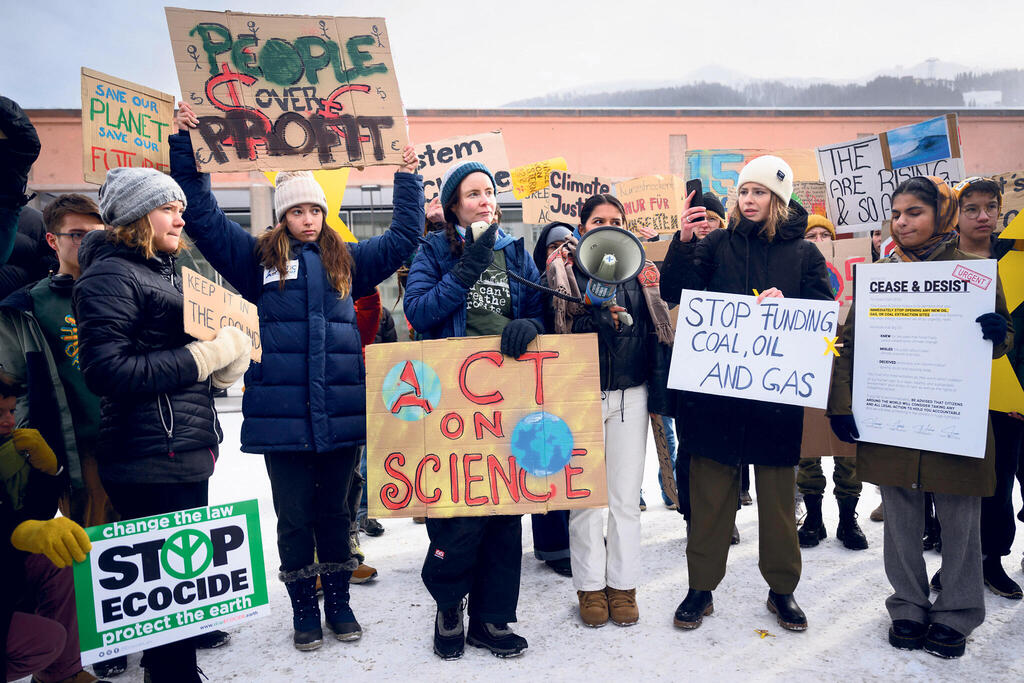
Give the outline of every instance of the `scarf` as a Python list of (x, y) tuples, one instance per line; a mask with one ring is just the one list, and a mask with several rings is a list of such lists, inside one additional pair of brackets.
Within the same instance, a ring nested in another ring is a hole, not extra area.
[(935, 185), (939, 196), (939, 201), (936, 214), (936, 228), (934, 234), (921, 245), (911, 248), (904, 248), (894, 230), (892, 237), (897, 246), (894, 251), (900, 260), (906, 262), (912, 262), (925, 261), (940, 248), (957, 237), (956, 229), (959, 215), (959, 204), (950, 187), (942, 180), (935, 176), (924, 176)]
[[(660, 296), (660, 276), (656, 265), (647, 259), (637, 279), (641, 287), (659, 341), (669, 346), (673, 345), (674, 337), (668, 307)], [(546, 274), (549, 286), (561, 293), (582, 299), (573, 269), (574, 244), (568, 243), (565, 247), (554, 251), (547, 261)], [(555, 331), (560, 334), (572, 333), (572, 319), (586, 313), (585, 305), (568, 301), (559, 297), (552, 297)]]

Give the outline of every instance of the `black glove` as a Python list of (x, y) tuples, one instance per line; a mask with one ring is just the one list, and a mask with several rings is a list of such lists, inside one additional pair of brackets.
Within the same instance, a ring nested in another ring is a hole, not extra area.
[(537, 325), (530, 319), (516, 319), (508, 323), (503, 330), (500, 347), (501, 353), (517, 359), (527, 351), (527, 345), (535, 339), (539, 331)]
[(0, 129), (7, 139), (0, 139), (0, 201), (6, 205), (20, 207), (26, 203), (25, 191), (30, 168), (40, 153), (40, 142), (35, 129), (28, 117), (18, 104), (8, 98), (0, 96)]
[(856, 443), (859, 437), (859, 433), (853, 415), (835, 415), (830, 417), (830, 425), (833, 432), (838, 439), (846, 443)]
[(495, 223), (476, 239), (466, 246), (462, 257), (452, 268), (451, 273), (467, 287), (472, 287), (493, 260), (493, 249), (499, 224)]
[(983, 338), (992, 341), (994, 345), (1000, 345), (1005, 341), (1007, 334), (1008, 326), (1005, 318), (997, 313), (993, 312), (988, 312), (975, 319), (981, 326), (983, 334)]

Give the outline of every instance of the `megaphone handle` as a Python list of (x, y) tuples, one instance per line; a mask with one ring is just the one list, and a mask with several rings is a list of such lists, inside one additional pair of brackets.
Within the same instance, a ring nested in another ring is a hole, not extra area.
[(619, 322), (621, 326), (629, 327), (633, 325), (633, 318), (627, 311), (621, 311), (617, 313)]

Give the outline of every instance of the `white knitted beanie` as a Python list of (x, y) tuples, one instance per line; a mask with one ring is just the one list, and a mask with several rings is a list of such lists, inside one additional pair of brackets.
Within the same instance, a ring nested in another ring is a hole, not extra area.
[(751, 160), (741, 170), (737, 184), (737, 189), (741, 188), (746, 182), (754, 182), (763, 185), (782, 200), (784, 205), (788, 206), (793, 192), (793, 172), (789, 165), (781, 158), (771, 155), (764, 155)]
[(291, 208), (299, 204), (308, 203), (319, 205), (326, 216), (327, 210), (327, 200), (323, 190), (310, 171), (296, 171), (294, 172), (279, 172), (276, 177), (275, 186), (274, 207), (278, 222), (283, 220), (286, 212)]

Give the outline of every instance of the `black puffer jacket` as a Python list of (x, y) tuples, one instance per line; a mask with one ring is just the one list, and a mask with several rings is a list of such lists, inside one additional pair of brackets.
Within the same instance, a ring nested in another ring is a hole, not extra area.
[[(661, 270), (661, 295), (668, 303), (679, 303), (681, 289), (704, 290), (735, 294), (750, 294), (776, 286), (785, 297), (819, 300), (833, 300), (823, 256), (816, 246), (803, 238), (807, 222), (807, 213), (797, 202), (791, 202), (789, 218), (778, 230), (774, 240), (769, 243), (757, 235), (762, 225), (744, 219), (727, 229), (714, 231), (700, 241), (680, 242), (677, 233), (670, 246)], [(790, 466), (798, 464), (802, 437), (803, 407), (691, 392), (679, 392), (676, 409), (677, 429), (681, 436), (680, 448), (727, 465), (748, 464), (778, 466)]]
[(110, 240), (108, 231), (95, 231), (84, 239), (78, 255), (83, 272), (73, 288), (72, 305), (78, 322), (81, 366), (88, 388), (101, 397), (101, 421), (98, 456), (104, 477), (116, 477), (118, 464), (134, 459), (131, 471), (138, 472), (138, 459), (145, 458), (153, 481), (173, 481), (181, 466), (174, 454), (215, 448), (220, 435), (209, 382), (197, 383), (198, 367), (185, 345), (194, 340), (183, 330), (183, 300), (180, 281), (174, 274), (172, 256), (163, 253), (147, 260), (140, 251)]
[(0, 267), (0, 299), (6, 298), (11, 293), (28, 284), (37, 282), (52, 269), (56, 271), (58, 264), (53, 251), (46, 242), (45, 236), (46, 232), (41, 213), (36, 209), (25, 206), (21, 211), (11, 253), (6, 263)]
[[(617, 287), (615, 302), (633, 316), (633, 326), (620, 326), (617, 331), (608, 308), (586, 305), (586, 314), (573, 318), (572, 333), (596, 332), (598, 337), (601, 388), (602, 392), (624, 390), (647, 382), (649, 412), (673, 415), (669, 393), (666, 388), (670, 353), (669, 346), (659, 343), (640, 283), (635, 278)], [(589, 280), (577, 266), (573, 270), (580, 292), (585, 292)]]

